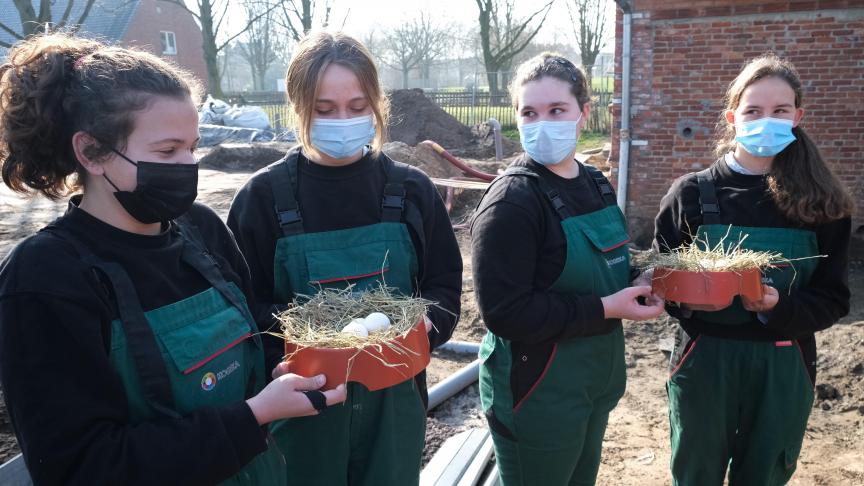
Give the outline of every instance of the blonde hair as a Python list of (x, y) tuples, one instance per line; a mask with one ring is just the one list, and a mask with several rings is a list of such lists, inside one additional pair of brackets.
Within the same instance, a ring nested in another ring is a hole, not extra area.
[(344, 33), (315, 32), (308, 35), (299, 43), (289, 65), (286, 76), (287, 97), (295, 115), (295, 125), (298, 139), (306, 151), (315, 155), (320, 155), (311, 142), (311, 127), (321, 79), (328, 66), (336, 64), (346, 67), (354, 73), (372, 109), (376, 134), (372, 142), (372, 153), (378, 155), (386, 141), (389, 112), (389, 102), (380, 85), (377, 69), (370, 53), (359, 41)]
[[(806, 224), (820, 224), (852, 215), (854, 204), (851, 196), (824, 161), (817, 147), (801, 126), (791, 129), (797, 139), (775, 156), (768, 178), (768, 186), (773, 200), (783, 214), (790, 220)], [(734, 126), (726, 121), (724, 112), (738, 108), (742, 96), (747, 87), (763, 79), (774, 78), (785, 81), (795, 92), (795, 108), (801, 108), (803, 101), (803, 86), (797, 71), (792, 63), (769, 52), (748, 62), (728, 88), (725, 99), (725, 109), (718, 124), (718, 134), (715, 152), (719, 157), (736, 148)]]

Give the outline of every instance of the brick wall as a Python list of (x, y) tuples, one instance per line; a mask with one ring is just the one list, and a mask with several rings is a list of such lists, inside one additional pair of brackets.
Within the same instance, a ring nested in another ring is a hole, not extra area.
[[(706, 167), (712, 162), (714, 128), (719, 118), (726, 87), (748, 59), (771, 50), (795, 63), (805, 85), (804, 107), (806, 111), (802, 125), (817, 143), (825, 159), (851, 191), (857, 202), (858, 211), (853, 221), (853, 230), (864, 232), (864, 1), (767, 1), (753, 8), (744, 0), (696, 0), (684, 1), (636, 0), (631, 28), (631, 148), (627, 213), (632, 234), (639, 243), (647, 243), (652, 236), (653, 222), (660, 200), (674, 179), (686, 173)], [(613, 179), (617, 175), (620, 121), (622, 13), (619, 8), (616, 29), (616, 75), (612, 153)], [(824, 9), (828, 5), (849, 6), (854, 3), (860, 8)], [(752, 8), (781, 13), (749, 13)]]
[[(122, 41), (122, 45), (138, 46), (175, 63), (179, 66), (193, 73), (206, 89), (207, 73), (203, 55), (201, 32), (192, 15), (180, 7), (167, 2), (155, 0), (141, 0), (134, 17)], [(161, 31), (175, 32), (177, 55), (162, 55), (160, 36)]]

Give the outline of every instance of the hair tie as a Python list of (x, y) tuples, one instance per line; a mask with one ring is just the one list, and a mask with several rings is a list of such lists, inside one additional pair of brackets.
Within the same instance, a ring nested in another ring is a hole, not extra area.
[(83, 55), (74, 61), (73, 66), (73, 70), (80, 70), (81, 67), (85, 58), (86, 58), (92, 54), (93, 53), (88, 53)]

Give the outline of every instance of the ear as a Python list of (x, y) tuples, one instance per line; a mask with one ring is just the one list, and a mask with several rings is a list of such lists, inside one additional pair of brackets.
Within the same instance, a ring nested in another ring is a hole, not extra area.
[(735, 120), (734, 111), (732, 110), (725, 110), (724, 113), (724, 117), (726, 120), (730, 125), (734, 125), (735, 124)]
[(805, 112), (803, 108), (797, 108), (795, 112), (795, 116), (793, 122), (793, 127), (797, 127), (803, 118)]
[(591, 106), (590, 102), (586, 102), (583, 106), (582, 111), (582, 116), (579, 124), (580, 130), (584, 129), (585, 125), (587, 124), (590, 117), (591, 110)]
[(100, 176), (104, 174), (104, 169), (103, 164), (86, 156), (84, 150), (94, 145), (98, 145), (98, 142), (90, 135), (82, 131), (78, 131), (73, 135), (72, 140), (73, 150), (78, 161), (90, 176)]

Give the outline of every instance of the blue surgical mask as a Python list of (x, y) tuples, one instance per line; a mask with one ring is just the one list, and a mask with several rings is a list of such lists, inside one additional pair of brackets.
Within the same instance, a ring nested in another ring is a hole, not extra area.
[(373, 122), (373, 115), (369, 115), (347, 119), (323, 119), (319, 118), (313, 119), (311, 129), (311, 141), (315, 149), (335, 159), (343, 159), (356, 154), (374, 138), (376, 132)]
[(576, 121), (541, 121), (520, 125), (519, 130), (521, 142), (525, 151), (532, 160), (543, 165), (555, 165), (561, 162), (575, 150), (578, 140), (578, 123), (582, 115)]
[(750, 154), (757, 157), (770, 157), (779, 153), (796, 139), (792, 132), (793, 124), (792, 120), (766, 117), (755, 120), (736, 124), (736, 135), (735, 140)]

